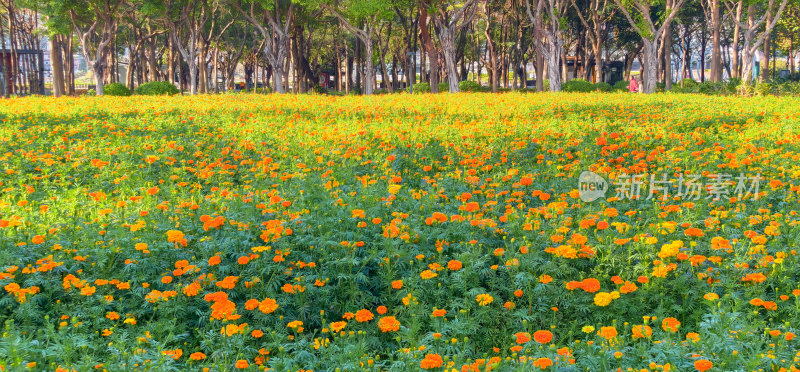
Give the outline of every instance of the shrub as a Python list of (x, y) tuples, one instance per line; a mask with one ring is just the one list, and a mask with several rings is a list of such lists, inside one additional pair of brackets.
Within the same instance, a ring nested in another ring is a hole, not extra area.
[(318, 94), (327, 94), (328, 92), (328, 90), (320, 85), (321, 84), (315, 84), (312, 89), (313, 93)]
[(383, 88), (374, 90), (373, 94), (378, 95), (388, 94), (388, 91), (385, 89), (381, 89)]
[(113, 96), (130, 96), (131, 92), (124, 84), (118, 83), (113, 83), (104, 86), (104, 95)]
[(166, 81), (159, 81), (155, 82), (150, 82), (143, 84), (139, 86), (135, 89), (135, 94), (140, 95), (171, 95), (180, 94), (180, 90), (171, 83)]
[(594, 85), (595, 90), (603, 92), (608, 92), (612, 91), (613, 87), (609, 84), (604, 82), (600, 82), (595, 84)]
[(96, 92), (95, 89), (88, 89), (85, 94), (87, 96), (96, 96)]
[(697, 86), (698, 84), (698, 82), (692, 79), (683, 79), (677, 84), (679, 85), (683, 88), (692, 88)]
[(582, 79), (574, 79), (569, 81), (562, 84), (562, 90), (565, 92), (591, 92), (595, 90), (594, 84)]
[(449, 84), (446, 82), (442, 82), (437, 85), (437, 86), (440, 93), (449, 92)]
[(767, 82), (759, 82), (755, 87), (755, 94), (759, 96), (765, 96), (769, 95), (773, 93), (773, 86), (771, 83)]
[(473, 81), (467, 80), (459, 82), (459, 90), (463, 92), (479, 92), (483, 91), (483, 87), (479, 84)]
[(412, 85), (413, 91), (413, 93), (430, 93), (430, 84), (428, 83), (418, 83)]
[(613, 86), (613, 90), (616, 91), (627, 91), (628, 89), (629, 82), (624, 80), (620, 80), (622, 81), (617, 81)]

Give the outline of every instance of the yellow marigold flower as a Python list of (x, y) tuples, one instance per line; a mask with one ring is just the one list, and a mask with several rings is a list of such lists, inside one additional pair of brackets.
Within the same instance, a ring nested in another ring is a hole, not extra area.
[(485, 306), (493, 302), (493, 298), (491, 295), (487, 294), (480, 294), (476, 296), (476, 300), (480, 306)]
[(330, 323), (330, 327), (333, 332), (338, 332), (342, 330), (347, 324), (347, 322), (343, 321), (337, 321), (339, 322), (334, 322)]
[(422, 279), (430, 279), (434, 277), (438, 276), (438, 274), (430, 270), (424, 270), (420, 275)]

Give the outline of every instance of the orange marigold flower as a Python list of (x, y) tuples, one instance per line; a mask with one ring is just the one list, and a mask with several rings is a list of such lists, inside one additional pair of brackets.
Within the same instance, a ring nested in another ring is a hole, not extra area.
[(546, 357), (536, 359), (533, 363), (533, 366), (538, 367), (543, 370), (548, 368), (548, 367), (553, 365), (553, 364), (552, 360)]
[(545, 344), (551, 342), (553, 338), (553, 334), (549, 331), (545, 330), (540, 330), (535, 332), (533, 336), (536, 341), (541, 344)]
[(403, 286), (403, 281), (401, 280), (394, 280), (396, 281), (392, 281), (391, 286), (394, 289), (401, 289)]
[(598, 333), (600, 336), (608, 340), (610, 340), (616, 337), (618, 333), (615, 327), (611, 326), (609, 327), (601, 327), (601, 329)]
[(703, 372), (708, 370), (712, 368), (714, 364), (710, 361), (705, 359), (701, 359), (694, 362), (694, 366), (697, 371)]
[(582, 289), (587, 292), (592, 293), (596, 292), (600, 290), (600, 283), (597, 279), (593, 278), (586, 278), (588, 279), (584, 279), (581, 283), (581, 289)]
[(235, 367), (238, 369), (245, 369), (249, 367), (249, 362), (245, 360), (237, 360)]
[(209, 266), (213, 266), (217, 265), (221, 263), (221, 259), (219, 256), (215, 255), (208, 259), (208, 262)]
[(441, 356), (437, 354), (427, 354), (424, 358), (420, 363), (420, 368), (425, 369), (432, 369), (441, 367), (443, 364), (443, 360)]
[(245, 302), (245, 309), (248, 310), (253, 310), (257, 308), (261, 302), (256, 299), (250, 299)]
[(380, 305), (382, 306), (378, 306), (376, 310), (378, 314), (382, 314), (381, 315), (385, 314), (388, 310), (386, 306)]
[(183, 232), (176, 230), (170, 230), (166, 232), (168, 242), (179, 243), (183, 242), (184, 236), (185, 236)]
[(200, 352), (195, 352), (191, 354), (190, 353), (189, 359), (197, 361), (202, 360), (206, 358), (206, 356), (204, 353)]
[(446, 315), (447, 313), (447, 311), (443, 309), (434, 309), (431, 316), (434, 317), (442, 317)]
[(378, 321), (378, 325), (382, 332), (398, 331), (400, 327), (400, 322), (393, 316), (389, 316), (387, 317), (383, 317)]
[(183, 293), (187, 296), (194, 296), (198, 294), (201, 288), (201, 286), (197, 283), (192, 283), (187, 286), (183, 288)]
[(356, 312), (355, 317), (358, 323), (359, 322), (366, 322), (371, 320), (374, 318), (374, 314), (370, 311), (366, 309), (361, 309)]
[(678, 329), (681, 323), (675, 318), (673, 317), (669, 317), (662, 320), (662, 327), (665, 331), (672, 332), (677, 332)]
[(340, 321), (336, 322), (332, 322), (330, 325), (331, 330), (334, 332), (338, 332), (344, 328), (347, 324), (348, 323), (343, 321)]
[(279, 306), (276, 301), (276, 300), (270, 298), (266, 298), (260, 302), (258, 306), (259, 311), (263, 313), (268, 314), (274, 312)]
[(449, 269), (453, 271), (457, 271), (461, 269), (463, 266), (461, 262), (457, 260), (452, 260), (448, 262), (447, 267)]
[(524, 344), (530, 341), (531, 339), (531, 335), (527, 332), (519, 332), (515, 334), (514, 333), (515, 341), (518, 344)]
[(642, 338), (649, 338), (652, 334), (652, 328), (646, 325), (635, 325), (632, 329), (633, 338), (635, 339)]

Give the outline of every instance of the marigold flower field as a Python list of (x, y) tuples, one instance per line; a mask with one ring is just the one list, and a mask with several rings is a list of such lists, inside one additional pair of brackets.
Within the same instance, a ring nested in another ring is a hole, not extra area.
[[(800, 268), (798, 264), (800, 169), (800, 99), (606, 94), (509, 94), (351, 96), (245, 95), (174, 97), (25, 98), (0, 101), (0, 370), (90, 371), (177, 370), (307, 370), (610, 371), (796, 370), (800, 363)], [(612, 186), (628, 174), (712, 176), (723, 173), (764, 177), (747, 198), (732, 191), (721, 198), (648, 197), (646, 179), (641, 199), (616, 195)], [(611, 191), (591, 202), (581, 200), (578, 178), (586, 170), (607, 178)]]

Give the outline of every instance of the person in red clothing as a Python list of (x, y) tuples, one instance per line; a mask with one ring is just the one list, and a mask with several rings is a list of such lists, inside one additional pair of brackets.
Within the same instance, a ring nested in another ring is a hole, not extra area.
[(638, 83), (635, 77), (632, 77), (630, 82), (629, 85), (629, 90), (631, 93), (635, 93), (639, 91)]

